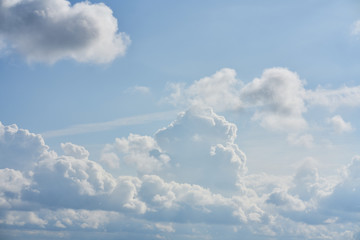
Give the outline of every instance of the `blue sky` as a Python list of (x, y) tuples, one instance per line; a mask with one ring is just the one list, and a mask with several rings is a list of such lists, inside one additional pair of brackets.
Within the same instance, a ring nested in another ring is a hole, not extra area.
[(0, 237), (7, 239), (212, 239), (359, 239), (360, 161), (359, 143), (360, 69), (358, 58), (360, 50), (360, 5), (355, 1), (161, 1), (130, 1), (0, 0)]

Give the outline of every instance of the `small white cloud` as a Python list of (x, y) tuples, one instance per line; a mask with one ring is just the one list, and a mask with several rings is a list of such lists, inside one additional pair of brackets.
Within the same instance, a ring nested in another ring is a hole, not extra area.
[(155, 225), (157, 229), (158, 228), (160, 231), (165, 232), (175, 232), (175, 229), (174, 229), (172, 224), (171, 223), (167, 224), (160, 223), (156, 223)]
[(293, 145), (302, 146), (308, 148), (310, 148), (314, 146), (314, 139), (312, 135), (310, 134), (305, 134), (301, 135), (295, 134), (289, 134), (287, 138), (288, 142)]
[(63, 150), (65, 155), (68, 156), (72, 156), (79, 159), (87, 159), (89, 156), (89, 152), (82, 146), (76, 145), (69, 142), (65, 143), (61, 143), (61, 147)]
[(134, 93), (147, 94), (151, 92), (149, 91), (151, 91), (149, 87), (143, 86), (133, 86), (135, 87), (131, 87), (126, 90), (126, 92)]
[(210, 107), (217, 111), (235, 110), (241, 108), (241, 102), (239, 94), (239, 90), (242, 83), (237, 79), (235, 70), (227, 68), (224, 68), (209, 77), (205, 77), (196, 81), (188, 87), (183, 84), (171, 84), (170, 87), (173, 91), (168, 100), (176, 105), (195, 106)]
[(29, 1), (21, 0), (15, 1), (2, 1), (0, 4), (0, 33), (5, 41), (13, 48), (25, 56), (28, 61), (38, 61), (42, 62), (53, 63), (61, 59), (70, 58), (80, 62), (107, 63), (113, 61), (116, 57), (124, 55), (130, 40), (129, 36), (124, 33), (118, 32), (117, 20), (113, 15), (111, 9), (102, 3), (96, 4), (92, 4), (87, 1), (77, 3), (72, 6), (67, 0), (58, 0), (54, 1), (42, 0)]
[(353, 130), (353, 128), (350, 122), (345, 122), (341, 116), (340, 115), (336, 115), (331, 118), (327, 119), (328, 124), (330, 124), (334, 130), (335, 132), (340, 133), (349, 132)]
[(352, 25), (351, 30), (351, 35), (359, 35), (360, 33), (360, 20), (355, 21)]

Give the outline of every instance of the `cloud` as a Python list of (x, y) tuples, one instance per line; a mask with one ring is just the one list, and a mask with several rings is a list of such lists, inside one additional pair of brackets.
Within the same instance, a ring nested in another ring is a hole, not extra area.
[(297, 131), (307, 128), (307, 123), (302, 114), (307, 110), (304, 99), (306, 94), (304, 87), (304, 83), (297, 74), (285, 68), (274, 68), (266, 69), (260, 78), (256, 78), (245, 85), (237, 79), (235, 69), (224, 68), (209, 77), (202, 78), (188, 87), (183, 84), (172, 84), (173, 93), (169, 97), (170, 101), (176, 104), (191, 106), (205, 106), (213, 108), (216, 111), (233, 111), (248, 108), (254, 108), (255, 112), (253, 119), (260, 122), (263, 127), (274, 130)]
[(50, 138), (63, 136), (76, 135), (80, 134), (96, 132), (107, 131), (114, 129), (118, 127), (125, 126), (137, 125), (150, 123), (154, 121), (165, 120), (169, 120), (173, 119), (176, 115), (177, 111), (169, 111), (163, 112), (153, 113), (135, 116), (122, 118), (117, 119), (110, 121), (95, 123), (88, 123), (71, 126), (66, 128), (62, 129), (47, 131), (41, 134), (45, 138)]
[(272, 68), (264, 71), (261, 78), (256, 78), (251, 82), (245, 85), (241, 90), (241, 99), (250, 107), (258, 107), (258, 108), (253, 118), (258, 121), (263, 127), (278, 130), (286, 130), (291, 129), (296, 131), (304, 129), (307, 127), (307, 123), (302, 114), (307, 110), (305, 106), (304, 99), (305, 94), (304, 83), (297, 74), (284, 68)]
[(136, 85), (137, 86), (131, 87), (125, 90), (125, 92), (136, 93), (145, 94), (149, 94), (151, 91), (149, 87), (144, 86), (140, 86)]
[(50, 151), (48, 146), (45, 143), (41, 135), (37, 134), (31, 133), (27, 130), (23, 129), (19, 129), (17, 125), (13, 124), (14, 125), (4, 126), (0, 121), (0, 168), (10, 168), (18, 170), (30, 170), (37, 161), (51, 157), (54, 153)]
[(70, 58), (80, 62), (107, 63), (113, 61), (116, 57), (124, 55), (130, 42), (130, 38), (127, 34), (119, 32), (116, 18), (112, 14), (111, 9), (104, 4), (92, 4), (88, 2), (81, 2), (71, 5), (67, 0), (55, 0), (51, 1), (41, 0), (20, 0), (16, 1), (1, 1), (0, 6), (0, 34), (10, 47), (15, 49), (23, 55), (30, 62), (37, 61), (50, 63), (54, 63), (59, 60)]
[(310, 148), (314, 146), (314, 139), (312, 135), (310, 134), (305, 134), (301, 135), (297, 134), (289, 134), (287, 138), (288, 142), (293, 145), (302, 146), (308, 148)]
[[(54, 231), (68, 234), (64, 238), (72, 239), (86, 236), (90, 239), (130, 239), (155, 239), (159, 237), (188, 239), (197, 235), (198, 239), (223, 235), (221, 239), (234, 239), (240, 234), (248, 239), (268, 238), (285, 239), (295, 238), (308, 239), (320, 238), (339, 239), (350, 239), (357, 234), (360, 221), (358, 203), (359, 157), (354, 157), (351, 163), (344, 167), (340, 180), (335, 182), (321, 176), (313, 161), (305, 161), (297, 170), (293, 176), (272, 176), (265, 174), (247, 175), (246, 158), (236, 143), (237, 126), (216, 114), (209, 108), (194, 107), (179, 114), (178, 118), (166, 127), (159, 130), (152, 136), (143, 136), (135, 134), (116, 139), (114, 143), (107, 145), (104, 150), (108, 154), (114, 154), (110, 162), (118, 162), (120, 171), (113, 173), (102, 166), (103, 162), (90, 160), (90, 153), (83, 147), (69, 142), (61, 145), (64, 155), (53, 152), (47, 146), (41, 136), (19, 128), (15, 125), (6, 126), (0, 125), (0, 151), (11, 158), (2, 159), (3, 166), (0, 170), (0, 236), (9, 236), (14, 228), (25, 240), (30, 229), (36, 237)], [(12, 165), (11, 159), (17, 159), (19, 163), (29, 159), (33, 163), (24, 168), (18, 167), (19, 164)], [(158, 168), (152, 161), (161, 161), (162, 157), (169, 158), (167, 163)], [(120, 172), (127, 160), (130, 173)], [(147, 165), (153, 167), (148, 174), (140, 169)], [(24, 152), (33, 154), (30, 159)], [(51, 238), (60, 239), (59, 235)]]
[[(142, 136), (134, 134), (130, 134), (128, 138), (116, 138), (114, 145), (107, 145), (104, 150), (101, 157), (102, 161), (114, 167), (115, 165), (124, 168), (124, 165), (127, 165), (136, 169), (137, 173), (142, 174), (155, 172), (161, 170), (170, 160), (169, 156), (162, 151), (159, 147), (156, 142), (152, 137), (148, 136)], [(122, 159), (121, 163), (118, 162)]]
[(353, 128), (350, 122), (345, 122), (340, 115), (337, 115), (327, 119), (328, 124), (330, 124), (334, 130), (335, 132), (340, 133), (348, 132), (353, 130)]
[(236, 74), (235, 70), (227, 68), (223, 68), (211, 76), (203, 78), (194, 82), (193, 84), (187, 87), (183, 84), (170, 84), (170, 87), (173, 91), (168, 100), (176, 105), (186, 105), (184, 106), (192, 105), (206, 107), (212, 107), (216, 111), (236, 110), (242, 106), (239, 94), (239, 87), (243, 84), (238, 80), (236, 78)]
[[(155, 135), (155, 139), (162, 150), (168, 154), (171, 158), (170, 165), (162, 176), (170, 180), (182, 181), (186, 180), (189, 183), (197, 184), (208, 187), (215, 191), (226, 191), (236, 188), (236, 184), (240, 181), (240, 177), (246, 170), (246, 157), (234, 142), (237, 136), (237, 128), (235, 124), (229, 122), (223, 117), (216, 114), (209, 108), (202, 108), (194, 107), (178, 115), (180, 116), (167, 127), (159, 130)], [(209, 179), (209, 175), (214, 176)]]
[(360, 20), (355, 21), (352, 25), (351, 30), (351, 35), (359, 35), (360, 33)]
[(319, 87), (315, 90), (308, 90), (306, 94), (306, 100), (310, 106), (322, 106), (327, 108), (333, 111), (342, 106), (353, 107), (360, 106), (360, 86), (349, 87), (345, 86), (337, 89), (326, 89)]
[(343, 221), (360, 221), (360, 208), (359, 204), (357, 200), (360, 196), (360, 176), (359, 172), (360, 168), (360, 156), (355, 156), (352, 160), (350, 164), (345, 167), (342, 172), (342, 178), (340, 182), (336, 185), (332, 193), (328, 197), (323, 200), (322, 204), (324, 204), (329, 212), (329, 214), (339, 217)]
[(89, 152), (82, 146), (76, 145), (69, 142), (65, 143), (61, 143), (61, 147), (63, 150), (65, 155), (67, 156), (71, 156), (75, 158), (82, 159), (87, 159), (89, 156)]
[(335, 89), (325, 89), (320, 86), (314, 90), (305, 88), (305, 81), (300, 78), (298, 74), (285, 68), (273, 68), (265, 69), (260, 78), (256, 78), (245, 84), (236, 78), (236, 72), (234, 69), (224, 68), (212, 75), (193, 82), (189, 87), (183, 83), (176, 83), (168, 84), (173, 91), (166, 100), (174, 105), (189, 107), (193, 106), (210, 107), (217, 111), (238, 111), (243, 110), (254, 111), (252, 119), (260, 123), (260, 125), (266, 129), (285, 132), (289, 134), (288, 139), (292, 144), (309, 147), (313, 145), (313, 137), (309, 134), (305, 134), (304, 131), (309, 129), (309, 124), (304, 115), (310, 108), (317, 106), (324, 107), (332, 111), (334, 111), (340, 107), (356, 107), (360, 106), (360, 86), (347, 87), (347, 86)]

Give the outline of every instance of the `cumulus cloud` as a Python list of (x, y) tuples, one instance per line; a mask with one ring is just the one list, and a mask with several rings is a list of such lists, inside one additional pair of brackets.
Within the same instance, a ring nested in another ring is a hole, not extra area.
[(120, 161), (125, 165), (135, 168), (139, 174), (152, 173), (152, 172), (161, 170), (170, 160), (169, 156), (164, 153), (159, 147), (156, 142), (152, 137), (148, 136), (142, 136), (134, 134), (130, 134), (127, 139), (125, 138), (116, 138), (114, 145), (107, 145), (104, 150), (101, 157), (102, 161), (113, 167), (116, 166), (123, 167), (125, 166), (121, 166)]
[(305, 106), (304, 99), (305, 94), (304, 83), (297, 74), (284, 68), (272, 68), (264, 71), (261, 78), (256, 78), (241, 89), (241, 98), (249, 106), (255, 106), (259, 107), (253, 118), (259, 121), (261, 125), (267, 128), (278, 130), (288, 129), (299, 130), (307, 128), (307, 123), (302, 114), (307, 110)]
[[(167, 127), (160, 130), (155, 134), (155, 138), (160, 147), (171, 157), (171, 165), (163, 176), (167, 179), (186, 182), (208, 187), (214, 190), (221, 191), (226, 191), (230, 189), (234, 189), (236, 184), (239, 183), (240, 176), (246, 171), (246, 157), (234, 142), (237, 136), (237, 128), (235, 124), (229, 122), (223, 117), (216, 114), (209, 108), (203, 108), (193, 107), (187, 111), (179, 114), (178, 118)], [(210, 174), (213, 178), (208, 178)]]
[(61, 147), (63, 150), (65, 155), (75, 157), (73, 158), (83, 159), (87, 159), (89, 156), (89, 152), (82, 146), (76, 145), (69, 142), (65, 143), (61, 143)]
[(352, 130), (353, 130), (353, 128), (350, 122), (345, 122), (341, 116), (340, 115), (336, 115), (331, 118), (327, 119), (328, 124), (330, 124), (334, 130), (335, 132), (339, 133), (348, 132)]
[(238, 110), (244, 108), (254, 108), (255, 112), (253, 119), (259, 122), (265, 128), (276, 130), (295, 131), (303, 130), (307, 127), (307, 123), (302, 114), (307, 110), (304, 99), (306, 94), (304, 87), (304, 83), (297, 74), (285, 68), (274, 68), (266, 69), (260, 78), (256, 78), (252, 81), (244, 85), (240, 80), (236, 79), (236, 72), (232, 69), (224, 68), (209, 77), (202, 78), (191, 85), (187, 87), (183, 84), (172, 84), (173, 92), (169, 98), (172, 102), (179, 104), (196, 105), (212, 107), (215, 111)]
[(328, 197), (324, 199), (322, 203), (326, 205), (327, 209), (332, 215), (340, 217), (342, 221), (349, 221), (350, 218), (353, 221), (360, 221), (360, 207), (357, 200), (360, 196), (360, 176), (359, 172), (360, 168), (360, 156), (355, 156), (352, 160), (350, 164), (345, 167), (342, 172), (342, 178), (340, 182), (336, 185), (332, 193)]
[(0, 168), (10, 168), (20, 170), (30, 169), (37, 161), (51, 157), (54, 153), (50, 151), (48, 146), (45, 143), (41, 135), (37, 134), (31, 133), (27, 130), (23, 129), (19, 129), (17, 125), (13, 124), (13, 125), (4, 126), (0, 121)]
[(209, 77), (205, 77), (201, 79), (196, 81), (191, 85), (187, 87), (183, 84), (170, 84), (170, 87), (173, 91), (169, 98), (170, 102), (171, 102), (177, 105), (186, 105), (184, 106), (192, 105), (212, 107), (216, 111), (235, 110), (241, 108), (241, 100), (239, 94), (239, 87), (243, 84), (236, 77), (236, 73), (234, 69), (224, 68)]
[[(119, 169), (128, 161), (128, 167), (138, 171), (145, 165), (156, 166), (147, 174), (143, 173), (132, 176), (119, 172), (112, 174), (99, 163), (89, 159), (89, 153), (84, 147), (67, 142), (61, 145), (64, 155), (51, 152), (40, 136), (12, 125), (0, 128), (1, 152), (21, 162), (28, 158), (16, 146), (25, 146), (26, 152), (32, 147), (36, 150), (30, 160), (34, 163), (25, 168), (13, 169), (12, 161), (1, 161), (4, 166), (0, 171), (0, 225), (2, 229), (15, 228), (25, 237), (27, 229), (40, 231), (59, 231), (68, 233), (71, 238), (75, 238), (75, 233), (90, 230), (93, 235), (88, 239), (119, 237), (126, 239), (155, 239), (159, 237), (187, 239), (193, 235), (200, 239), (209, 236), (218, 236), (217, 233), (224, 233), (223, 239), (233, 239), (240, 234), (248, 239), (268, 238), (287, 239), (295, 237), (303, 239), (322, 238), (337, 239), (350, 238), (356, 235), (360, 218), (358, 204), (359, 157), (355, 157), (350, 164), (344, 167), (340, 181), (334, 183), (325, 178), (321, 177), (315, 165), (310, 161), (305, 161), (292, 177), (270, 176), (266, 174), (247, 175), (246, 158), (235, 142), (237, 137), (237, 127), (208, 108), (192, 108), (182, 113), (168, 126), (157, 131), (153, 137), (133, 134), (125, 138), (119, 138), (105, 147), (104, 152), (113, 158), (108, 162), (119, 163)], [(161, 161), (162, 157), (169, 160), (157, 169), (158, 164), (152, 165), (153, 161)], [(0, 236), (9, 236), (10, 230), (0, 231)]]
[(124, 33), (118, 32), (117, 20), (112, 14), (111, 9), (104, 4), (92, 4), (89, 2), (81, 2), (71, 5), (67, 0), (55, 0), (51, 1), (41, 0), (21, 0), (17, 1), (0, 1), (0, 35), (9, 46), (24, 55), (28, 61), (38, 61), (42, 62), (53, 63), (61, 59), (70, 58), (80, 62), (108, 63), (112, 61), (118, 56), (124, 55), (130, 40), (129, 36)]
[(183, 83), (174, 83), (170, 84), (172, 92), (166, 100), (176, 105), (189, 107), (194, 106), (210, 107), (217, 111), (237, 111), (246, 109), (254, 112), (252, 119), (260, 123), (261, 126), (267, 129), (289, 133), (288, 139), (291, 144), (300, 145), (307, 147), (313, 146), (313, 137), (309, 134), (303, 133), (309, 129), (309, 124), (304, 114), (312, 107), (320, 106), (328, 109), (334, 111), (340, 107), (356, 107), (360, 106), (360, 86), (347, 87), (347, 86), (336, 89), (325, 89), (320, 86), (314, 90), (305, 88), (305, 81), (300, 78), (298, 74), (287, 69), (278, 67), (274, 68), (265, 69), (260, 78), (256, 78), (245, 84), (236, 78), (236, 74), (235, 70), (227, 68), (222, 69), (211, 76), (203, 78), (194, 82), (188, 86)]

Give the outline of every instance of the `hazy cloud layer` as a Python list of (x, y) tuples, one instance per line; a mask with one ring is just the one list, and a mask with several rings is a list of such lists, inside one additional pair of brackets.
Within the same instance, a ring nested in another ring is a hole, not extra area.
[(41, 0), (24, 0), (12, 1), (2, 0), (0, 3), (0, 36), (8, 46), (14, 49), (23, 55), (29, 62), (36, 61), (53, 63), (61, 59), (70, 58), (80, 62), (107, 63), (113, 61), (116, 57), (124, 55), (130, 40), (129, 36), (124, 33), (118, 32), (118, 27), (117, 20), (112, 14), (112, 10), (104, 4), (92, 4), (89, 2), (81, 2), (71, 5), (67, 0), (55, 0), (51, 1)]

